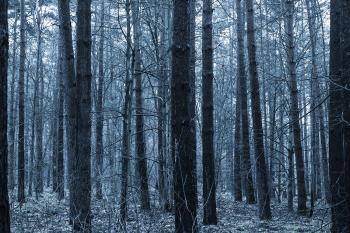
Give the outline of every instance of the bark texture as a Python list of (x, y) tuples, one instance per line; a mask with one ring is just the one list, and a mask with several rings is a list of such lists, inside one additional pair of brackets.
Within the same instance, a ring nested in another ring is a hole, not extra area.
[(172, 64), (171, 97), (172, 135), (173, 145), (172, 152), (175, 160), (174, 171), (174, 188), (175, 210), (175, 232), (179, 233), (186, 232), (197, 232), (197, 197), (196, 174), (195, 131), (193, 116), (191, 109), (192, 90), (190, 68), (191, 70), (190, 59), (192, 50), (190, 40), (190, 0), (175, 0), (173, 14), (173, 33)]
[(10, 217), (9, 212), (10, 210), (8, 194), (8, 180), (7, 176), (8, 162), (8, 153), (7, 130), (7, 96), (8, 62), (9, 39), (8, 22), (8, 0), (1, 0), (0, 3), (0, 110), (0, 146), (1, 144), (0, 151), (0, 232), (6, 233), (10, 233)]
[(213, 69), (213, 50), (212, 15), (213, 11), (212, 6), (212, 0), (203, 0), (202, 39), (202, 54), (203, 58), (202, 65), (203, 63), (202, 72), (202, 127), (203, 171), (203, 202), (204, 214), (203, 223), (207, 225), (212, 224), (217, 224), (216, 205), (216, 193), (215, 170), (214, 132), (214, 121), (213, 117), (214, 113), (213, 100), (213, 80), (214, 76)]

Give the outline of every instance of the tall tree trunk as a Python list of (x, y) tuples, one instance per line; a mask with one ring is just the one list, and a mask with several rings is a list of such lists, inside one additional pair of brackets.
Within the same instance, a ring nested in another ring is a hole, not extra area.
[[(30, 154), (28, 160), (28, 187), (28, 195), (32, 197), (33, 187), (33, 183), (35, 180), (34, 176), (36, 173), (35, 174), (36, 168), (34, 165), (35, 155), (35, 123), (37, 110), (38, 88), (38, 82), (37, 78), (34, 82), (33, 101), (32, 106), (33, 106), (32, 110), (31, 125), (31, 133), (30, 137), (31, 139)], [(34, 188), (37, 186), (34, 182)]]
[(174, 187), (175, 209), (175, 231), (179, 233), (186, 232), (197, 232), (197, 195), (196, 172), (195, 128), (194, 123), (193, 114), (190, 101), (194, 101), (193, 96), (193, 90), (191, 74), (191, 63), (190, 63), (192, 47), (190, 35), (190, 15), (192, 10), (190, 6), (192, 0), (175, 0), (174, 4), (173, 21), (173, 38), (172, 61), (171, 105), (172, 126), (173, 154), (175, 162), (174, 171)]
[(248, 204), (252, 204), (256, 203), (254, 192), (252, 169), (250, 158), (249, 132), (249, 126), (247, 100), (247, 78), (245, 70), (244, 55), (244, 27), (243, 18), (242, 5), (241, 0), (237, 0), (237, 4), (236, 8), (238, 17), (237, 24), (237, 38), (238, 68), (238, 75), (240, 91), (241, 110), (242, 136), (242, 158), (241, 156), (242, 163), (243, 181), (245, 192), (246, 200)]
[(19, 115), (18, 122), (19, 120), (18, 139), (18, 192), (17, 199), (19, 203), (25, 202), (25, 155), (24, 146), (25, 142), (24, 135), (24, 126), (25, 122), (24, 115), (24, 86), (25, 58), (26, 56), (25, 51), (26, 47), (25, 26), (26, 21), (25, 16), (25, 5), (24, 0), (21, 0), (21, 4), (20, 35), (20, 58), (19, 77), (18, 84), (19, 100), (18, 107)]
[(234, 145), (234, 196), (236, 201), (242, 201), (242, 183), (241, 158), (242, 150), (241, 125), (241, 101), (240, 97), (241, 95), (240, 91), (239, 80), (237, 80), (236, 83), (236, 107), (235, 120)]
[(293, 206), (294, 194), (293, 190), (294, 182), (294, 159), (293, 155), (294, 153), (293, 148), (293, 144), (292, 139), (293, 141), (293, 134), (292, 129), (291, 127), (288, 139), (288, 182), (287, 186), (288, 202), (288, 208), (289, 212), (292, 212), (293, 210)]
[(342, 131), (341, 127), (342, 123), (342, 101), (341, 74), (341, 49), (340, 45), (341, 19), (341, 1), (337, 0), (331, 0), (330, 15), (330, 75), (329, 94), (330, 98), (329, 103), (329, 159), (330, 186), (331, 192), (331, 210), (332, 226), (331, 228), (332, 232), (346, 232), (349, 230), (346, 225), (348, 214), (345, 201), (346, 193), (345, 194), (344, 159), (343, 148)]
[(75, 179), (75, 171), (73, 171), (74, 156), (76, 152), (77, 148), (77, 143), (76, 139), (78, 134), (76, 128), (76, 117), (77, 113), (76, 108), (77, 103), (76, 80), (74, 64), (74, 56), (72, 40), (72, 30), (70, 16), (70, 11), (69, 0), (58, 0), (58, 7), (60, 26), (60, 32), (63, 43), (63, 55), (64, 65), (63, 63), (64, 71), (65, 99), (66, 104), (67, 120), (66, 126), (67, 134), (67, 147), (68, 169), (68, 176), (70, 208), (70, 223), (72, 223), (75, 216), (77, 215), (75, 206), (73, 204), (74, 196), (75, 192), (74, 191), (75, 186), (74, 185), (73, 179)]
[(158, 94), (157, 110), (158, 112), (158, 160), (159, 164), (158, 169), (158, 180), (160, 203), (161, 208), (168, 209), (167, 204), (168, 202), (166, 192), (166, 175), (165, 166), (167, 150), (166, 149), (166, 86), (167, 75), (166, 70), (166, 58), (167, 60), (166, 51), (166, 11), (165, 7), (166, 1), (162, 0), (160, 5), (161, 9), (160, 21), (161, 25), (160, 36), (159, 61), (159, 71)]
[(13, 56), (12, 63), (12, 71), (11, 78), (12, 76), (11, 85), (10, 109), (9, 118), (9, 170), (9, 190), (13, 190), (15, 186), (15, 161), (16, 163), (15, 154), (15, 147), (16, 145), (15, 140), (16, 122), (17, 116), (16, 118), (17, 109), (16, 105), (17, 101), (17, 95), (15, 95), (16, 68), (17, 60), (17, 34), (18, 16), (19, 16), (17, 8), (16, 9), (16, 10), (13, 29), (13, 37), (12, 58)]
[(342, 65), (341, 74), (342, 82), (344, 89), (342, 89), (343, 93), (343, 102), (342, 100), (343, 108), (343, 140), (344, 150), (345, 178), (345, 184), (347, 215), (346, 227), (348, 232), (350, 231), (350, 222), (349, 218), (350, 210), (350, 95), (349, 91), (350, 87), (350, 27), (350, 0), (344, 0), (341, 7), (342, 11), (341, 16), (341, 39), (340, 39)]
[(74, 192), (73, 197), (73, 204), (76, 209), (76, 216), (73, 216), (73, 231), (88, 233), (91, 232), (91, 210), (90, 208), (91, 200), (91, 122), (90, 118), (91, 108), (91, 0), (78, 0), (77, 11), (76, 53), (76, 77), (78, 102), (76, 106), (77, 115), (76, 120), (77, 136), (77, 146), (73, 164), (73, 169), (75, 173), (75, 179), (72, 181), (75, 187), (72, 191)]
[[(60, 67), (59, 70), (57, 86), (58, 94), (58, 101), (56, 101), (56, 107), (57, 111), (56, 113), (57, 119), (55, 119), (56, 123), (56, 127), (53, 129), (57, 135), (57, 142), (52, 142), (56, 144), (56, 157), (54, 162), (56, 167), (56, 173), (57, 171), (56, 177), (52, 176), (54, 181), (56, 178), (56, 185), (58, 197), (58, 200), (62, 200), (64, 197), (64, 126), (64, 80), (65, 76), (63, 72), (64, 66), (62, 49), (59, 52), (59, 60), (58, 62)], [(62, 48), (62, 42), (58, 42), (61, 46), (58, 47)]]
[(8, 184), (7, 169), (8, 153), (7, 130), (7, 90), (8, 68), (8, 58), (9, 42), (8, 19), (8, 0), (1, 0), (0, 3), (0, 108), (2, 109), (0, 112), (0, 146), (1, 144), (0, 153), (0, 217), (0, 232), (6, 233), (10, 233), (10, 218), (9, 211), (10, 209), (8, 195)]
[(126, 55), (126, 68), (125, 89), (125, 93), (123, 112), (123, 124), (122, 147), (122, 167), (121, 182), (120, 205), (120, 214), (122, 223), (125, 224), (127, 217), (127, 203), (128, 181), (128, 176), (130, 156), (130, 142), (131, 118), (132, 90), (133, 80), (130, 76), (130, 70), (131, 48), (131, 36), (130, 31), (131, 33), (130, 12), (130, 0), (126, 0), (125, 9), (126, 13), (127, 25), (126, 38), (127, 42)]
[(37, 22), (37, 28), (38, 32), (37, 37), (38, 42), (37, 47), (37, 61), (36, 73), (37, 97), (34, 104), (36, 105), (35, 109), (37, 112), (35, 115), (35, 137), (36, 135), (35, 142), (36, 151), (35, 162), (35, 183), (34, 181), (35, 187), (36, 197), (38, 197), (38, 194), (43, 192), (43, 133), (43, 119), (42, 115), (43, 113), (43, 89), (42, 87), (43, 83), (42, 70), (43, 63), (42, 62), (42, 54), (41, 50), (42, 44), (41, 18), (41, 1), (38, 1)]
[(212, 0), (203, 0), (202, 39), (202, 54), (203, 58), (202, 62), (203, 66), (202, 71), (202, 131), (203, 177), (203, 204), (204, 212), (203, 223), (206, 225), (213, 224), (217, 224), (216, 207), (216, 194), (215, 171), (215, 162), (214, 139), (214, 123), (213, 114), (214, 110), (213, 103), (213, 80), (214, 76), (213, 69), (213, 54), (212, 15), (213, 11), (212, 6)]
[[(315, 15), (314, 11), (316, 8), (316, 4), (314, 0), (307, 0), (306, 3), (308, 15), (308, 22), (310, 37), (311, 44), (312, 56), (313, 76), (315, 77), (314, 83), (315, 93), (316, 100), (321, 98), (320, 89), (320, 84), (318, 78), (317, 62), (316, 53), (317, 53), (316, 49), (316, 45), (317, 33), (315, 27), (315, 19), (314, 15)], [(323, 175), (323, 181), (324, 191), (327, 202), (331, 202), (330, 201), (329, 174), (326, 143), (326, 139), (324, 123), (324, 112), (323, 105), (317, 106), (317, 113), (319, 120), (320, 135), (321, 143), (321, 160)]]
[(97, 115), (96, 124), (96, 198), (101, 200), (103, 196), (102, 189), (102, 185), (103, 163), (103, 157), (104, 153), (103, 144), (103, 123), (104, 119), (103, 112), (103, 100), (104, 78), (104, 30), (104, 19), (105, 15), (104, 11), (105, 7), (104, 4), (104, 0), (101, 0), (101, 15), (100, 30), (100, 41), (98, 55), (98, 94), (96, 108)]
[(132, 4), (132, 8), (133, 28), (134, 32), (133, 34), (134, 44), (134, 48), (133, 53), (134, 65), (133, 76), (135, 80), (135, 91), (136, 113), (136, 137), (135, 141), (136, 145), (136, 152), (137, 166), (140, 189), (141, 209), (150, 209), (150, 202), (148, 184), (148, 178), (147, 159), (145, 155), (146, 148), (145, 147), (144, 130), (143, 107), (142, 84), (141, 57), (140, 42), (141, 33), (140, 22), (141, 18), (139, 8), (139, 0), (135, 0)]
[(291, 104), (291, 117), (293, 130), (294, 152), (295, 152), (296, 164), (298, 199), (298, 214), (306, 214), (306, 203), (307, 199), (306, 195), (305, 180), (304, 166), (302, 150), (301, 139), (301, 133), (299, 119), (298, 94), (297, 84), (296, 69), (296, 65), (294, 48), (294, 31), (293, 27), (294, 4), (294, 0), (285, 0), (286, 14), (285, 26), (286, 30), (287, 52), (287, 56), (289, 83), (290, 96)]
[(259, 84), (257, 69), (256, 58), (255, 36), (254, 15), (253, 0), (246, 0), (247, 20), (247, 33), (248, 47), (249, 69), (250, 80), (251, 96), (251, 103), (253, 123), (254, 143), (256, 163), (257, 177), (258, 202), (259, 206), (259, 215), (260, 219), (271, 219), (270, 198), (270, 194), (268, 184), (268, 178), (267, 167), (264, 152), (264, 144), (262, 122), (260, 101)]

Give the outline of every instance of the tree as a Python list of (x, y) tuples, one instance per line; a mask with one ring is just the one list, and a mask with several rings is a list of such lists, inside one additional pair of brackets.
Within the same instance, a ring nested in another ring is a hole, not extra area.
[(175, 210), (175, 232), (179, 233), (184, 232), (197, 232), (197, 197), (196, 174), (195, 134), (194, 122), (191, 111), (191, 96), (192, 90), (190, 69), (191, 46), (190, 39), (190, 29), (188, 25), (190, 24), (190, 0), (175, 0), (173, 14), (173, 35), (172, 58), (171, 100), (172, 132), (173, 147), (172, 152), (175, 161), (174, 170), (174, 188)]
[(217, 224), (216, 207), (216, 194), (215, 171), (215, 163), (214, 140), (213, 99), (213, 80), (214, 76), (213, 71), (213, 53), (212, 30), (212, 14), (213, 12), (211, 0), (205, 0), (203, 3), (203, 8), (202, 31), (203, 29), (202, 38), (202, 54), (203, 58), (202, 65), (203, 63), (202, 74), (202, 127), (203, 171), (203, 198), (204, 216), (203, 223), (207, 225), (210, 224)]
[(237, 64), (238, 68), (238, 81), (240, 89), (240, 97), (241, 123), (242, 137), (241, 141), (242, 145), (242, 155), (241, 157), (243, 182), (245, 191), (246, 201), (248, 204), (252, 204), (256, 203), (254, 191), (251, 162), (250, 158), (249, 135), (248, 107), (247, 106), (247, 86), (244, 57), (244, 27), (242, 5), (241, 0), (237, 0), (236, 8), (238, 20), (237, 21), (237, 48), (238, 60)]
[[(64, 76), (63, 67), (64, 63), (63, 60), (63, 54), (61, 49), (58, 53), (59, 53), (59, 58), (58, 62), (60, 67), (59, 69), (59, 73), (57, 78), (58, 100), (56, 104), (57, 106), (57, 119), (54, 120), (58, 123), (54, 129), (57, 135), (57, 142), (52, 142), (56, 144), (56, 155), (54, 163), (54, 166), (58, 166), (56, 168), (57, 177), (53, 177), (53, 179), (56, 179), (56, 183), (57, 189), (58, 199), (61, 200), (64, 198), (64, 126)], [(58, 47), (62, 49), (62, 46), (58, 46)], [(61, 39), (59, 44), (62, 44)]]
[(343, 96), (341, 87), (342, 83), (342, 76), (341, 72), (342, 68), (342, 53), (341, 42), (341, 12), (342, 7), (341, 1), (332, 0), (330, 10), (330, 65), (329, 63), (330, 71), (329, 98), (329, 148), (329, 166), (330, 178), (331, 204), (332, 232), (346, 232), (350, 229), (347, 227), (348, 215), (348, 211), (346, 205), (345, 174), (344, 165), (345, 161), (343, 148), (342, 119), (342, 100)]
[(36, 76), (37, 94), (34, 105), (36, 105), (34, 110), (38, 112), (35, 113), (35, 136), (36, 136), (35, 140), (36, 154), (35, 158), (36, 162), (35, 167), (35, 187), (36, 197), (38, 194), (43, 192), (43, 116), (42, 118), (43, 112), (43, 90), (44, 92), (43, 85), (43, 75), (42, 48), (42, 28), (41, 15), (42, 1), (39, 0), (37, 7), (38, 8), (37, 13), (37, 38), (38, 42), (37, 49), (37, 57)]
[(341, 72), (343, 99), (342, 103), (343, 113), (342, 115), (343, 119), (343, 140), (344, 154), (345, 180), (346, 206), (347, 210), (346, 215), (347, 219), (346, 224), (347, 231), (350, 231), (350, 222), (349, 218), (350, 210), (350, 155), (350, 107), (349, 103), (350, 99), (350, 94), (349, 90), (350, 86), (350, 48), (350, 32), (349, 28), (350, 22), (350, 3), (348, 0), (344, 0), (341, 7), (342, 11), (341, 16), (341, 37), (340, 41), (341, 51), (341, 63), (342, 67)]
[(136, 128), (136, 154), (138, 175), (140, 188), (141, 209), (150, 209), (150, 205), (148, 183), (148, 175), (147, 162), (145, 154), (145, 145), (144, 130), (143, 107), (142, 84), (141, 59), (140, 40), (141, 34), (140, 21), (139, 0), (132, 1), (132, 8), (133, 30), (134, 30), (133, 37), (134, 41), (133, 58), (134, 69), (133, 72), (133, 77), (135, 80), (135, 88)]
[(264, 145), (262, 123), (260, 100), (259, 85), (256, 60), (255, 33), (253, 0), (246, 0), (247, 20), (247, 30), (248, 50), (250, 83), (251, 93), (251, 104), (253, 123), (254, 143), (256, 163), (257, 181), (258, 193), (259, 215), (260, 219), (271, 219), (270, 198), (270, 194), (268, 184), (268, 178), (266, 162), (264, 152)]
[(25, 158), (24, 143), (25, 145), (24, 138), (24, 126), (25, 122), (24, 115), (24, 84), (25, 62), (25, 56), (26, 58), (25, 49), (26, 44), (25, 31), (25, 4), (24, 0), (21, 0), (21, 5), (20, 28), (20, 57), (19, 76), (18, 85), (19, 99), (18, 106), (19, 116), (18, 120), (19, 124), (18, 135), (18, 192), (17, 199), (19, 203), (23, 203), (25, 200)]
[(132, 94), (132, 90), (133, 80), (130, 76), (130, 70), (131, 48), (131, 39), (130, 6), (130, 0), (126, 0), (125, 7), (127, 23), (126, 39), (127, 41), (125, 65), (126, 67), (125, 90), (124, 95), (123, 117), (122, 130), (122, 154), (121, 152), (122, 160), (121, 188), (120, 197), (120, 212), (121, 220), (124, 225), (127, 219), (127, 203), (128, 181), (128, 176), (130, 156), (130, 144), (131, 116)]
[(294, 153), (295, 153), (297, 182), (298, 198), (298, 214), (306, 214), (306, 204), (307, 196), (306, 198), (305, 178), (303, 156), (302, 152), (301, 137), (299, 118), (298, 95), (297, 83), (296, 70), (296, 65), (294, 47), (295, 49), (294, 40), (293, 20), (294, 10), (294, 0), (285, 0), (285, 8), (286, 12), (285, 17), (286, 42), (287, 50), (288, 75), (289, 77), (289, 86), (291, 106), (291, 122), (293, 129)]
[(0, 94), (0, 108), (2, 109), (0, 112), (0, 143), (1, 147), (0, 152), (0, 214), (0, 232), (10, 233), (10, 223), (8, 191), (7, 165), (8, 155), (7, 128), (7, 86), (8, 64), (9, 37), (8, 24), (8, 0), (1, 0), (0, 3)]
[(73, 169), (75, 173), (74, 180), (70, 181), (74, 183), (74, 189), (69, 191), (73, 192), (73, 204), (76, 209), (76, 214), (73, 218), (73, 231), (82, 232), (91, 232), (91, 211), (90, 207), (91, 197), (91, 124), (90, 116), (91, 108), (91, 0), (78, 0), (77, 11), (77, 23), (76, 46), (76, 70), (77, 98), (78, 102), (76, 106), (76, 122), (77, 136), (78, 134), (76, 152), (74, 155)]
[(74, 155), (77, 149), (77, 144), (76, 140), (77, 136), (76, 123), (76, 109), (77, 101), (76, 84), (76, 80), (74, 64), (74, 56), (72, 38), (72, 31), (70, 15), (70, 8), (68, 0), (58, 0), (58, 9), (60, 29), (60, 33), (63, 43), (64, 78), (65, 92), (65, 97), (67, 117), (66, 131), (67, 133), (67, 146), (68, 168), (69, 195), (70, 205), (70, 222), (72, 223), (75, 216), (77, 215), (75, 206), (73, 205), (74, 195), (74, 188), (75, 188), (73, 180), (75, 176), (73, 169)]
[(98, 94), (96, 108), (97, 115), (96, 124), (96, 183), (96, 199), (102, 199), (102, 185), (103, 161), (103, 152), (104, 154), (103, 145), (103, 123), (104, 119), (103, 112), (103, 100), (104, 78), (104, 39), (105, 35), (104, 22), (105, 14), (104, 12), (105, 8), (105, 4), (103, 0), (101, 2), (101, 10), (100, 35), (98, 58), (99, 67), (98, 68)]

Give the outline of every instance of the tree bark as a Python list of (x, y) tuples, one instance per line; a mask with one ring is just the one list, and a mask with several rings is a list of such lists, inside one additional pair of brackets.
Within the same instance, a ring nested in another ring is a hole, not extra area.
[(6, 233), (10, 233), (10, 216), (9, 212), (10, 210), (8, 194), (8, 182), (7, 171), (8, 153), (7, 130), (7, 95), (8, 63), (9, 37), (8, 24), (8, 0), (1, 0), (0, 3), (0, 108), (2, 109), (0, 112), (0, 175), (0, 232)]
[(179, 233), (188, 232), (197, 232), (197, 195), (196, 174), (195, 131), (193, 115), (191, 104), (193, 104), (193, 89), (191, 75), (191, 63), (190, 63), (192, 47), (190, 41), (190, 17), (191, 12), (190, 5), (192, 0), (175, 0), (174, 4), (173, 19), (172, 71), (171, 94), (172, 108), (171, 106), (172, 126), (173, 154), (175, 162), (174, 171), (174, 187), (175, 209), (175, 232)]
[(105, 15), (104, 11), (105, 7), (104, 4), (104, 0), (101, 0), (101, 13), (100, 32), (100, 41), (98, 55), (98, 94), (96, 108), (97, 115), (96, 124), (96, 198), (101, 200), (103, 196), (102, 189), (103, 162), (104, 157), (103, 140), (103, 124), (104, 120), (103, 103), (104, 76), (104, 33), (105, 29), (104, 28), (104, 21)]
[(43, 68), (41, 47), (42, 45), (41, 17), (41, 1), (38, 1), (39, 5), (38, 4), (37, 21), (37, 38), (38, 42), (37, 47), (37, 59), (36, 76), (37, 94), (34, 105), (36, 105), (35, 110), (36, 110), (35, 117), (35, 145), (36, 149), (35, 164), (35, 183), (34, 181), (35, 187), (36, 197), (43, 192), (43, 144), (43, 116), (42, 118), (43, 110), (43, 81), (42, 72), (41, 72)]
[(349, 218), (350, 210), (350, 155), (350, 95), (349, 91), (350, 87), (350, 49), (350, 0), (343, 0), (341, 7), (341, 36), (340, 40), (341, 52), (341, 63), (342, 67), (341, 72), (343, 99), (342, 103), (343, 113), (343, 143), (344, 151), (343, 151), (345, 158), (344, 157), (345, 171), (345, 178), (346, 206), (347, 210), (346, 215), (347, 217), (346, 226), (348, 233), (350, 230), (350, 222)]
[(237, 24), (237, 38), (238, 68), (238, 75), (240, 90), (241, 112), (242, 134), (241, 132), (242, 140), (242, 157), (241, 155), (243, 183), (245, 191), (246, 201), (248, 204), (252, 204), (256, 203), (254, 192), (252, 169), (250, 157), (249, 132), (249, 126), (247, 100), (247, 78), (245, 70), (244, 55), (244, 29), (243, 16), (242, 5), (241, 0), (237, 0), (237, 4), (236, 8), (238, 17)]
[(133, 33), (134, 45), (133, 55), (134, 63), (133, 77), (135, 80), (135, 86), (136, 128), (136, 137), (135, 141), (136, 145), (136, 152), (137, 166), (140, 189), (141, 209), (150, 209), (150, 202), (148, 184), (148, 178), (147, 159), (145, 155), (146, 148), (144, 134), (143, 98), (142, 87), (141, 55), (140, 44), (141, 31), (140, 24), (141, 16), (140, 18), (139, 4), (139, 0), (134, 0), (132, 4)]
[(254, 15), (253, 0), (246, 0), (247, 20), (247, 33), (248, 47), (249, 69), (250, 80), (251, 96), (251, 104), (253, 123), (254, 143), (256, 163), (258, 196), (259, 214), (259, 219), (271, 219), (270, 198), (270, 194), (268, 184), (268, 177), (267, 168), (264, 151), (264, 144), (261, 111), (260, 101), (259, 84), (257, 69), (256, 58), (255, 36)]
[(24, 86), (25, 60), (26, 54), (25, 50), (26, 45), (25, 28), (26, 19), (25, 18), (25, 5), (24, 0), (21, 0), (21, 5), (20, 28), (20, 58), (19, 77), (18, 84), (19, 100), (18, 107), (19, 115), (18, 122), (19, 120), (18, 139), (18, 192), (17, 199), (19, 203), (25, 202), (25, 158), (24, 143), (25, 145), (24, 136), (24, 126), (25, 122), (24, 115)]
[(203, 67), (202, 68), (202, 131), (203, 179), (203, 204), (204, 212), (203, 223), (206, 225), (217, 224), (216, 207), (216, 193), (215, 170), (214, 132), (214, 122), (213, 115), (214, 111), (213, 102), (213, 81), (214, 77), (213, 68), (213, 35), (212, 15), (213, 11), (212, 6), (212, 0), (204, 0), (203, 3), (202, 36), (202, 54), (203, 58), (202, 63)]
[(73, 231), (91, 233), (91, 211), (90, 207), (91, 201), (91, 119), (91, 73), (91, 0), (78, 0), (77, 11), (76, 52), (76, 72), (77, 94), (78, 102), (75, 107), (77, 112), (76, 119), (77, 138), (77, 145), (76, 152), (74, 156), (73, 169), (75, 173), (74, 181), (73, 179), (72, 182), (75, 188), (73, 190), (73, 204), (76, 209), (76, 214), (73, 218)]
[[(52, 142), (56, 144), (56, 157), (54, 162), (56, 167), (56, 177), (53, 176), (53, 180), (56, 179), (56, 185), (58, 197), (58, 200), (62, 200), (64, 197), (64, 126), (64, 80), (65, 76), (63, 71), (64, 67), (63, 56), (62, 49), (58, 52), (59, 54), (59, 60), (58, 62), (60, 67), (59, 69), (57, 86), (58, 94), (56, 105), (57, 112), (56, 113), (57, 119), (55, 119), (56, 123), (56, 127), (53, 129), (57, 135), (57, 142)], [(61, 39), (59, 44), (62, 44)], [(63, 46), (58, 46), (61, 48)]]
[(332, 226), (331, 228), (332, 232), (346, 232), (350, 229), (346, 225), (348, 213), (345, 202), (346, 193), (345, 192), (344, 161), (342, 134), (342, 102), (341, 75), (341, 48), (340, 44), (341, 20), (341, 1), (335, 0), (331, 0), (330, 15), (330, 76), (329, 93), (330, 97), (329, 104), (329, 164), (330, 179), (331, 199), (331, 210)]
[(16, 105), (18, 96), (15, 93), (16, 69), (17, 59), (17, 32), (18, 18), (19, 14), (18, 13), (18, 9), (16, 8), (15, 18), (14, 22), (13, 31), (13, 37), (12, 58), (13, 56), (12, 63), (12, 72), (11, 89), (9, 121), (9, 172), (9, 190), (13, 190), (15, 186), (15, 165), (16, 161), (15, 156), (15, 148), (16, 144), (15, 142), (16, 134), (15, 136), (16, 129), (17, 109)]
[(126, 38), (127, 42), (126, 55), (126, 67), (125, 90), (125, 94), (123, 112), (123, 124), (122, 147), (122, 168), (121, 181), (120, 204), (120, 212), (121, 220), (124, 225), (127, 219), (127, 203), (128, 181), (128, 176), (130, 156), (130, 132), (131, 118), (132, 90), (133, 80), (130, 76), (130, 70), (131, 48), (131, 36), (130, 31), (131, 33), (130, 12), (130, 0), (126, 0), (125, 9), (126, 13), (127, 25)]
[(288, 67), (289, 85), (291, 105), (291, 121), (293, 129), (294, 153), (295, 151), (296, 164), (298, 199), (298, 214), (306, 214), (306, 203), (307, 199), (306, 195), (305, 180), (304, 166), (302, 150), (301, 139), (301, 135), (299, 119), (298, 94), (297, 84), (295, 56), (294, 51), (295, 47), (294, 42), (293, 18), (294, 12), (294, 0), (285, 0), (286, 14), (285, 26), (286, 30), (287, 50), (287, 59)]
[(76, 106), (78, 102), (77, 98), (76, 85), (75, 66), (73, 46), (72, 39), (72, 29), (70, 15), (70, 8), (68, 0), (58, 0), (58, 7), (60, 26), (60, 32), (63, 43), (64, 79), (65, 91), (65, 97), (67, 117), (66, 125), (67, 137), (67, 147), (68, 169), (68, 182), (70, 193), (69, 191), (70, 209), (70, 223), (72, 223), (74, 218), (73, 216), (77, 216), (75, 206), (73, 205), (74, 195), (75, 194), (74, 189), (75, 188), (74, 184), (73, 179), (75, 179), (75, 171), (73, 171), (74, 156), (77, 150), (77, 143), (76, 139), (78, 134), (76, 128), (76, 114), (77, 116)]

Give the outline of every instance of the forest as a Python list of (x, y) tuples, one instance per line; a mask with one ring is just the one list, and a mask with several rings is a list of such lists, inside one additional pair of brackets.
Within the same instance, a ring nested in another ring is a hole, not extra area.
[(350, 0), (0, 0), (0, 233), (118, 233), (148, 233), (311, 232), (350, 233)]

